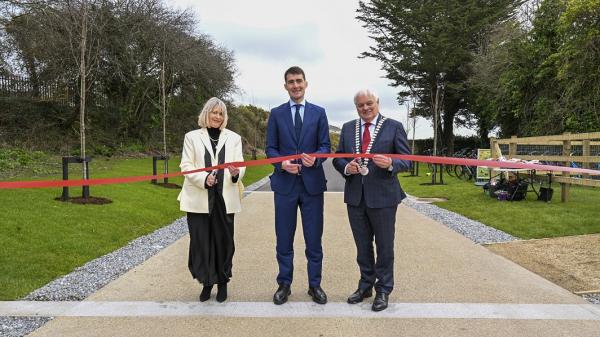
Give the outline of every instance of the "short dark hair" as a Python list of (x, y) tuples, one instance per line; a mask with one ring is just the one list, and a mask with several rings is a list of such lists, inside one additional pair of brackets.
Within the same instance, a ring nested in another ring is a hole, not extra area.
[(287, 75), (290, 74), (298, 74), (302, 75), (303, 79), (306, 80), (306, 77), (304, 72), (300, 67), (296, 66), (293, 66), (286, 70), (286, 71), (284, 74), (284, 81), (287, 82)]

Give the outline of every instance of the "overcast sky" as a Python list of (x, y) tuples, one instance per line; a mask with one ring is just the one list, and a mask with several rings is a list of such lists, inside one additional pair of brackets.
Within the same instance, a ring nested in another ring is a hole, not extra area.
[[(372, 88), (380, 94), (380, 110), (384, 115), (401, 121), (406, 124), (406, 106), (396, 103), (396, 89), (389, 86), (390, 81), (386, 79), (379, 63), (372, 59), (358, 59), (360, 53), (367, 50), (373, 42), (368, 37), (366, 31), (355, 18), (358, 1), (348, 0), (305, 0), (301, 1), (265, 0), (246, 1), (218, 0), (167, 0), (168, 4), (180, 9), (192, 9), (199, 19), (199, 30), (213, 37), (217, 43), (233, 51), (238, 72), (235, 82), (241, 91), (232, 97), (238, 104), (252, 104), (268, 110), (289, 100), (284, 84), (283, 74), (289, 66), (298, 65), (304, 69), (308, 84), (306, 100), (326, 108), (330, 124), (340, 126), (345, 122), (358, 117), (352, 101), (354, 93), (362, 88)], [(432, 137), (431, 123), (422, 119), (417, 119), (416, 138)]]

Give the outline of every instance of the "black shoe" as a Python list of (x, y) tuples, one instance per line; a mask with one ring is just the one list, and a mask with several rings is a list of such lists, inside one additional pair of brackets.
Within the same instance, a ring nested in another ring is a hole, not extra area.
[(359, 303), (363, 301), (363, 299), (368, 298), (372, 296), (372, 288), (362, 289), (358, 288), (353, 294), (348, 297), (347, 302), (347, 303), (352, 304), (354, 304)]
[(202, 302), (206, 301), (210, 298), (213, 285), (209, 285), (211, 286), (204, 286), (199, 297), (200, 302)]
[(327, 303), (327, 296), (323, 290), (320, 286), (316, 287), (310, 287), (309, 286), (308, 295), (311, 296), (313, 301), (319, 304), (323, 304)]
[(283, 304), (283, 303), (287, 302), (288, 298), (291, 294), (290, 285), (286, 284), (280, 284), (278, 288), (273, 297), (273, 300), (274, 304), (279, 305)]
[(381, 311), (386, 309), (388, 307), (388, 303), (389, 295), (385, 293), (381, 292), (376, 292), (376, 295), (372, 306), (372, 310), (378, 312), (376, 311)]
[(223, 284), (218, 284), (218, 289), (216, 297), (216, 300), (219, 302), (224, 302), (227, 298), (227, 283), (221, 283)]

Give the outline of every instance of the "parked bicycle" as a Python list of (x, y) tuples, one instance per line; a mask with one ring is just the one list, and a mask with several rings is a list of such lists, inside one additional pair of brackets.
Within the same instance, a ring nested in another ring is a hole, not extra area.
[[(461, 165), (455, 165), (454, 170), (455, 176), (460, 179), (468, 181), (474, 179), (476, 176), (477, 166)], [(477, 149), (472, 149), (465, 153), (464, 158), (473, 159), (477, 159)]]
[[(454, 157), (459, 158), (467, 158), (468, 156), (473, 150), (469, 148), (463, 148), (454, 153)], [(445, 166), (446, 172), (448, 175), (453, 176), (459, 178), (456, 174), (456, 165), (451, 165), (449, 164)]]

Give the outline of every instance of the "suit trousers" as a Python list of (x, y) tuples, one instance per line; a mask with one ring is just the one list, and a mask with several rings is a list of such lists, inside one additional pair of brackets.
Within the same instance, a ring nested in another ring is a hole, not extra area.
[[(366, 206), (363, 196), (359, 205), (355, 206), (347, 205), (348, 216), (357, 250), (357, 261), (360, 271), (361, 276), (358, 286), (361, 289), (369, 289), (375, 287), (376, 292), (381, 292), (389, 294), (392, 292), (394, 284), (394, 250), (395, 222), (397, 206), (381, 208), (370, 208)], [(373, 240), (375, 240), (376, 248), (376, 259), (374, 253)]]
[(296, 176), (292, 191), (286, 195), (274, 193), (275, 217), (275, 228), (277, 240), (276, 247), (276, 254), (279, 267), (279, 273), (277, 277), (278, 284), (291, 284), (293, 280), (293, 262), (294, 254), (293, 245), (297, 222), (297, 211), (300, 207), (303, 233), (306, 246), (305, 253), (307, 260), (308, 282), (310, 287), (320, 286), (321, 280), (323, 254), (322, 247), (324, 195), (320, 193), (312, 196), (306, 190), (300, 176)]

